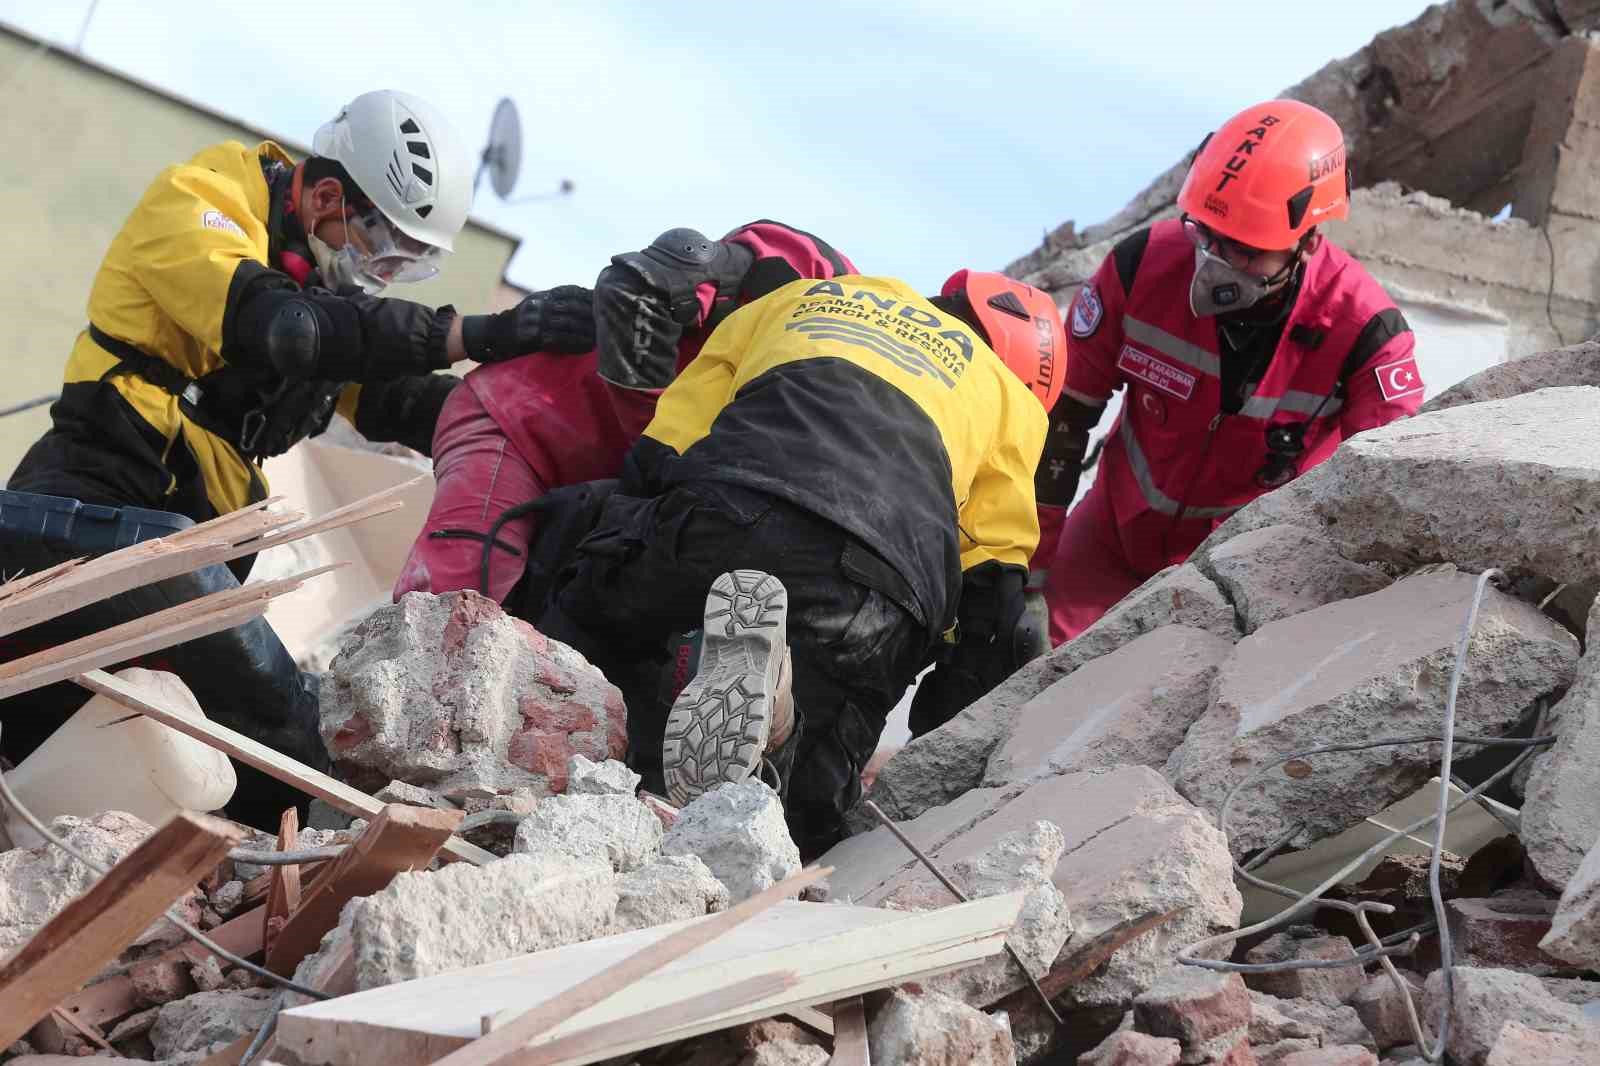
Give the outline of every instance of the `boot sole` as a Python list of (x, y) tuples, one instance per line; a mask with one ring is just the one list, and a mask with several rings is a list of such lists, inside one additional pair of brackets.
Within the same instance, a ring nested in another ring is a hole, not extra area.
[(746, 780), (759, 766), (769, 738), (773, 697), (777, 690), (786, 643), (787, 593), (779, 580), (763, 571), (737, 570), (718, 577), (706, 598), (700, 669), (676, 699), (666, 722), (663, 745), (663, 762), (668, 798), (679, 807), (723, 784)]

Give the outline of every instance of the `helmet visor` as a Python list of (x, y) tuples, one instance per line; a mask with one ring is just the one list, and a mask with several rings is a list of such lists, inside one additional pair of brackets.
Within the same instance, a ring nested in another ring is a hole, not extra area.
[(352, 212), (347, 219), (348, 235), (360, 254), (361, 270), (384, 284), (421, 282), (438, 274), (445, 253), (443, 249), (418, 241), (402, 232), (378, 208), (370, 207), (364, 210)]

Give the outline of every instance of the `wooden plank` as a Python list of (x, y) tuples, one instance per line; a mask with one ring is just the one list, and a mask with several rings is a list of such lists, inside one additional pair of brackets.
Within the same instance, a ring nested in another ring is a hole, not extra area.
[(816, 1033), (831, 1039), (835, 1034), (833, 1017), (828, 1014), (811, 1006), (798, 1006), (785, 1012), (789, 1018)]
[[(640, 1012), (620, 1021), (594, 1025), (535, 1047), (514, 1051), (499, 1061), (504, 1066), (568, 1066), (596, 1053), (603, 1054), (618, 1043), (650, 1039), (688, 1017), (716, 1015), (780, 995), (799, 982), (794, 972), (785, 972), (758, 975), (693, 996), (683, 1001)], [(485, 1034), (492, 1032), (495, 1026), (492, 1022), (485, 1027)]]
[(24, 576), (0, 587), (0, 635), (5, 635), (143, 585), (182, 574), (256, 550), (252, 547), (239, 547), (244, 542), (303, 519), (297, 512), (268, 512), (257, 506), (160, 538), (148, 540), (96, 557), (72, 560), (36, 574)]
[[(301, 885), (298, 865), (274, 865), (269, 872), (269, 885), (266, 902), (266, 928), (265, 949), (269, 955), (280, 931), (301, 903)], [(299, 833), (298, 811), (292, 807), (282, 812), (276, 850), (283, 852), (295, 849)]]
[(142, 542), (89, 560), (77, 560), (0, 585), (0, 637), (125, 591), (352, 524), (403, 508), (404, 494), (427, 476), (373, 493), (307, 523), (300, 512), (267, 510), (280, 496), (161, 538)]
[(835, 1041), (830, 1066), (871, 1066), (864, 1009), (862, 999), (858, 996), (837, 1004), (833, 1017)]
[(472, 1044), (445, 1057), (438, 1066), (487, 1066), (500, 1060), (573, 1015), (579, 1014), (674, 960), (728, 932), (781, 901), (796, 896), (806, 886), (830, 874), (832, 868), (810, 868), (772, 886), (724, 912), (682, 928), (624, 958), (523, 1013)]
[(0, 967), (0, 1047), (9, 1046), (64, 999), (97, 974), (180, 897), (196, 885), (244, 835), (223, 820), (181, 811), (55, 916)]
[(324, 935), (338, 923), (340, 912), (350, 899), (370, 895), (387, 886), (398, 873), (425, 868), (450, 838), (466, 814), (461, 812), (388, 804), (355, 843), (343, 853), (319, 879), (316, 887), (296, 910), (268, 950), (266, 966), (278, 975), (291, 976), (301, 960), (316, 950)]
[[(215, 722), (190, 718), (147, 700), (144, 691), (102, 670), (92, 670), (75, 679), (76, 683), (197, 740), (357, 817), (371, 819), (382, 812), (384, 804), (367, 794)], [(495, 854), (457, 838), (452, 838), (442, 849), (447, 856), (481, 866), (496, 860)]]
[[(911, 913), (853, 906), (785, 902), (588, 1008), (567, 1017), (532, 1044), (535, 1048), (583, 1029), (620, 1025), (633, 1015), (676, 1004), (679, 1016), (652, 1036), (626, 1041), (581, 1057), (581, 1062), (595, 1062), (707, 1032), (950, 970), (1000, 953), (1021, 906), (1021, 892), (929, 912)], [(527, 1005), (600, 977), (617, 965), (690, 926), (715, 920), (702, 918), (596, 940), (382, 988), (288, 1011), (280, 1016), (280, 1037), (303, 1066), (424, 1066), (477, 1042), (482, 1014), (493, 1012), (500, 1020), (525, 1016)], [(798, 974), (801, 982), (780, 995), (712, 1016), (691, 1017), (681, 1011), (686, 1000), (749, 978), (788, 971)]]
[[(102, 1026), (137, 1010), (138, 1004), (131, 977), (120, 973), (76, 992), (61, 1001), (61, 1008), (86, 1024)], [(261, 952), (263, 943), (265, 907), (257, 907), (210, 930), (206, 935), (224, 949), (246, 958)], [(195, 942), (188, 941), (147, 961), (169, 961), (182, 957), (199, 964), (212, 953)]]

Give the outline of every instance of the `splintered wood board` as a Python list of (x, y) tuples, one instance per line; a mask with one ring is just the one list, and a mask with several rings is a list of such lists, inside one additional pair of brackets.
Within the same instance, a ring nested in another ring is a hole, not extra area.
[[(563, 1063), (578, 1066), (784, 1012), (793, 1007), (824, 1003), (977, 962), (1000, 952), (1020, 910), (1023, 894), (1013, 893), (929, 912), (911, 913), (843, 905), (786, 901), (577, 1015), (528, 1045), (535, 1048), (573, 1033), (617, 1023), (640, 1012), (672, 1006), (751, 977), (791, 971), (799, 978), (792, 987), (762, 1000), (704, 1017), (689, 1017), (646, 1038), (627, 1038)], [(483, 1017), (512, 1018), (689, 923), (678, 922), (350, 995), (285, 1011), (279, 1019), (279, 1048), (306, 1066), (423, 1066), (481, 1036)]]

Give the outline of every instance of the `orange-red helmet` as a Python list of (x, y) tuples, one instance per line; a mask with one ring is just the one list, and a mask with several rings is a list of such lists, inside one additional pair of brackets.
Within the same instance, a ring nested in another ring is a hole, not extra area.
[(1200, 146), (1179, 194), (1178, 203), (1183, 211), (1225, 237), (1261, 250), (1280, 250), (1295, 247), (1306, 232), (1325, 221), (1348, 217), (1349, 185), (1344, 139), (1339, 126), (1328, 114), (1303, 102), (1279, 99), (1247, 109), (1229, 120)]
[(982, 272), (963, 269), (950, 276), (942, 287), (941, 296), (965, 295), (987, 336), (991, 348), (1030, 389), (1048, 411), (1054, 407), (1065, 378), (1065, 335), (1059, 310), (1053, 298), (1044, 292), (996, 272)]

